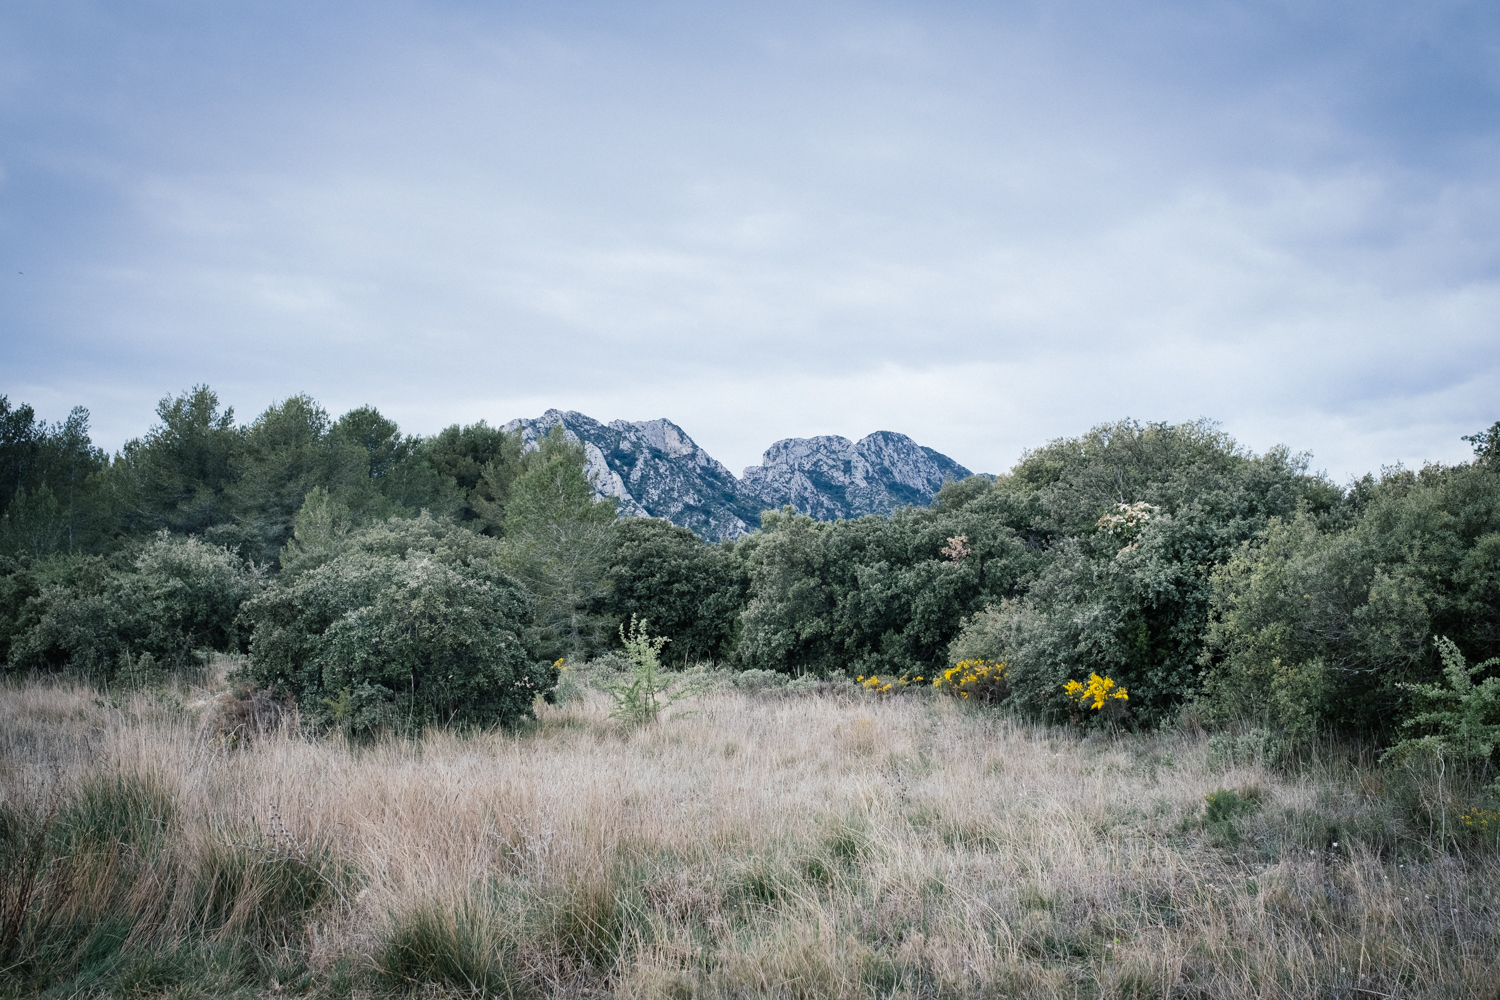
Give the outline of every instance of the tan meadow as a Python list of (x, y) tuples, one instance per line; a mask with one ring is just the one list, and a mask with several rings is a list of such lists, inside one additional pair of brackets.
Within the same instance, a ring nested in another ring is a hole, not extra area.
[(119, 923), (118, 960), (145, 962), (132, 987), (139, 995), (377, 995), (390, 993), (654, 997), (1500, 997), (1500, 865), (1492, 843), (1431, 827), (1465, 806), (1453, 793), (1333, 759), (1282, 772), (1211, 750), (1203, 734), (1109, 735), (1037, 727), (927, 692), (878, 697), (854, 688), (799, 694), (739, 691), (726, 684), (683, 702), (660, 722), (635, 729), (609, 718), (610, 697), (586, 683), (524, 730), (355, 745), (285, 729), (250, 740), (216, 734), (218, 687), (111, 697), (81, 686), (23, 682), (0, 689), (0, 793), (8, 810), (44, 817), (58, 858), (28, 900), (33, 921), (50, 914), (46, 940), (19, 929), (15, 950), (42, 956), (26, 991), (121, 992), (121, 974), (86, 965), (99, 946), (93, 927)]

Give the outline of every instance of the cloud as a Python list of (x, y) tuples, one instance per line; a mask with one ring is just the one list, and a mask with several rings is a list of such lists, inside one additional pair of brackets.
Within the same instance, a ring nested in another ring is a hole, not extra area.
[(967, 6), (700, 9), (659, 3), (620, 9), (375, 5), (362, 17), (332, 8), (275, 25), (290, 12), (171, 14), (127, 24), (89, 3), (14, 25), (0, 50), (29, 52), (26, 71), (0, 80), (0, 246), (34, 283), (0, 293), (0, 357), (12, 397), (91, 405), (106, 444), (143, 430), (158, 397), (207, 380), (247, 416), (273, 399), (306, 389), (335, 409), (370, 401), (415, 430), (570, 406), (602, 419), (668, 416), (736, 470), (777, 437), (898, 429), (976, 469), (1003, 470), (1023, 447), (1109, 419), (1217, 419), (1258, 449), (1282, 440), (1344, 477), (1389, 461), (1463, 457), (1459, 435), (1489, 424), (1500, 385), (1500, 199), (1491, 168), (1498, 130), (1481, 110), (1496, 84), (1480, 53), (1500, 35), (1475, 5), (1349, 20), (1333, 4), (1280, 12), (1244, 5)]

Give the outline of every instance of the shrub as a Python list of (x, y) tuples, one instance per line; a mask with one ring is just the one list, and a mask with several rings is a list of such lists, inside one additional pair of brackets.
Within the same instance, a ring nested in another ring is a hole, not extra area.
[(1203, 826), (1217, 840), (1231, 844), (1238, 841), (1240, 832), (1238, 822), (1241, 818), (1258, 810), (1264, 797), (1264, 790), (1257, 785), (1237, 790), (1220, 788), (1204, 796)]
[(1412, 687), (1440, 683), (1447, 669), (1433, 636), (1442, 634), (1479, 661), (1500, 653), (1500, 467), (1482, 456), (1470, 465), (1387, 470), (1379, 480), (1368, 476), (1354, 485), (1335, 517), (1304, 511), (1274, 523), (1216, 571), (1205, 662), (1211, 700), (1226, 717), (1257, 715), (1270, 727), (1304, 739), (1325, 728), (1389, 739), (1394, 724), (1409, 713)]
[(892, 676), (888, 675), (872, 674), (857, 676), (855, 680), (864, 690), (877, 694), (890, 694), (906, 690), (915, 683), (926, 681), (924, 676), (909, 677), (905, 675)]
[(1007, 674), (1008, 668), (1006, 663), (981, 659), (962, 660), (933, 681), (934, 688), (944, 693), (967, 700), (991, 703), (1001, 701), (1008, 693)]
[(1471, 807), (1461, 813), (1456, 824), (1458, 831), (1464, 834), (1470, 839), (1491, 848), (1500, 845), (1500, 811), (1476, 807)]
[[(985, 500), (971, 498), (959, 510), (903, 508), (890, 514), (826, 523), (790, 511), (765, 512), (761, 530), (733, 548), (749, 580), (745, 604), (739, 618), (735, 660), (744, 667), (828, 676), (854, 662), (862, 672), (901, 676), (930, 675), (950, 661), (947, 648), (964, 617), (1009, 594), (1037, 558), (1009, 521), (1009, 513)], [(990, 499), (1003, 508), (1009, 501), (1002, 496)]]
[(751, 668), (731, 674), (731, 684), (738, 689), (753, 692), (784, 689), (792, 680), (785, 674), (775, 671)]
[(1221, 788), (1204, 796), (1204, 822), (1210, 825), (1219, 825), (1228, 823), (1243, 815), (1253, 812), (1259, 808), (1264, 793), (1257, 787), (1235, 791)]
[(530, 600), (522, 587), (495, 566), (496, 542), (425, 514), (415, 519), (396, 519), (345, 535), (336, 554), (305, 572), (289, 573), (245, 607), (244, 616), (253, 626), (250, 661), (240, 678), (252, 686), (293, 695), (304, 718), (316, 725), (336, 725), (357, 736), (430, 724), (508, 725), (532, 714), (534, 698), (550, 696), (557, 682), (557, 668), (537, 659), (524, 634), (530, 617)]
[(1287, 755), (1289, 748), (1285, 740), (1273, 737), (1271, 732), (1263, 728), (1252, 728), (1242, 733), (1216, 733), (1207, 739), (1206, 764), (1210, 770), (1226, 770), (1243, 766), (1277, 767)]
[(645, 618), (638, 621), (632, 614), (628, 633), (623, 625), (619, 629), (621, 642), (633, 668), (627, 679), (609, 689), (615, 701), (612, 716), (633, 725), (644, 725), (655, 721), (663, 711), (677, 701), (695, 692), (683, 685), (664, 682), (661, 676), (660, 652), (669, 639), (663, 636), (649, 637)]
[(1068, 697), (1078, 708), (1102, 713), (1101, 717), (1116, 721), (1126, 714), (1127, 707), (1124, 703), (1128, 700), (1129, 694), (1125, 687), (1117, 685), (1114, 679), (1091, 672), (1088, 684), (1072, 679), (1066, 682), (1064, 689)]
[(552, 664), (558, 673), (558, 681), (553, 692), (554, 703), (560, 706), (570, 704), (582, 698), (585, 690), (578, 666), (568, 664), (565, 657), (560, 657)]
[[(264, 573), (258, 566), (241, 561), (232, 551), (190, 537), (172, 536), (163, 530), (150, 541), (127, 569), (109, 570), (46, 586), (28, 602), (29, 626), (11, 641), (11, 666), (50, 668), (73, 667), (103, 682), (151, 679), (160, 671), (197, 667), (196, 650), (236, 651), (243, 640), (237, 618), (242, 603), (265, 587)], [(139, 658), (148, 654), (154, 662), (142, 669)]]
[(27, 610), (31, 599), (40, 595), (41, 585), (30, 559), (18, 560), (0, 555), (0, 664), (8, 662), (13, 640), (24, 633), (32, 622)]
[(1401, 740), (1387, 751), (1383, 758), (1397, 760), (1414, 755), (1427, 754), (1441, 759), (1460, 761), (1485, 773), (1500, 739), (1500, 676), (1491, 676), (1475, 684), (1475, 676), (1500, 665), (1500, 656), (1469, 667), (1455, 643), (1445, 637), (1434, 639), (1444, 666), (1448, 686), (1433, 684), (1407, 686), (1427, 707), (1402, 723), (1403, 728), (1429, 729), (1425, 736)]

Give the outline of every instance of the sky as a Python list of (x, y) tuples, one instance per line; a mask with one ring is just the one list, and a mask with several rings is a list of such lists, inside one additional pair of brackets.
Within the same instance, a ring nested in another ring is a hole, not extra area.
[(1120, 418), (1175, 422), (1208, 417), (1255, 452), (1283, 443), (1340, 482), (1383, 466), (1466, 459), (1462, 438), (1500, 419), (1500, 4), (1355, 2), (747, 3), (179, 2), (0, 2), (0, 392), (55, 421), (86, 405), (98, 443), (112, 450), (151, 426), (159, 399), (207, 383), (246, 421), (277, 399), (306, 391), (334, 414), (370, 403), (412, 433), (573, 408), (601, 420), (669, 418), (736, 472), (779, 438), (898, 430), (977, 471), (1004, 472), (1028, 448)]

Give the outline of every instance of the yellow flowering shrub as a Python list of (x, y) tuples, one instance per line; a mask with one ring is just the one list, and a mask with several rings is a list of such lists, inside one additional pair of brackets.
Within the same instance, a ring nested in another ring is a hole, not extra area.
[(910, 687), (912, 683), (924, 681), (925, 677), (919, 676), (912, 678), (905, 675), (884, 678), (876, 673), (868, 676), (862, 675), (856, 677), (856, 682), (867, 691), (877, 694), (891, 694)]
[(1500, 810), (1482, 808), (1475, 806), (1464, 810), (1450, 829), (1453, 833), (1490, 850), (1500, 849)]
[[(1065, 694), (1080, 708), (1103, 712), (1112, 720), (1123, 717), (1127, 708), (1125, 704), (1129, 697), (1127, 690), (1110, 678), (1091, 673), (1087, 684), (1071, 679), (1064, 685)], [(1075, 722), (1078, 715), (1075, 710)]]
[(1465, 811), (1459, 818), (1459, 822), (1469, 831), (1480, 834), (1484, 834), (1493, 832), (1500, 833), (1500, 811), (1474, 808)]
[(946, 670), (932, 682), (935, 689), (958, 698), (989, 703), (1003, 699), (1008, 692), (1007, 675), (1009, 666), (1004, 662), (979, 659), (963, 660)]

